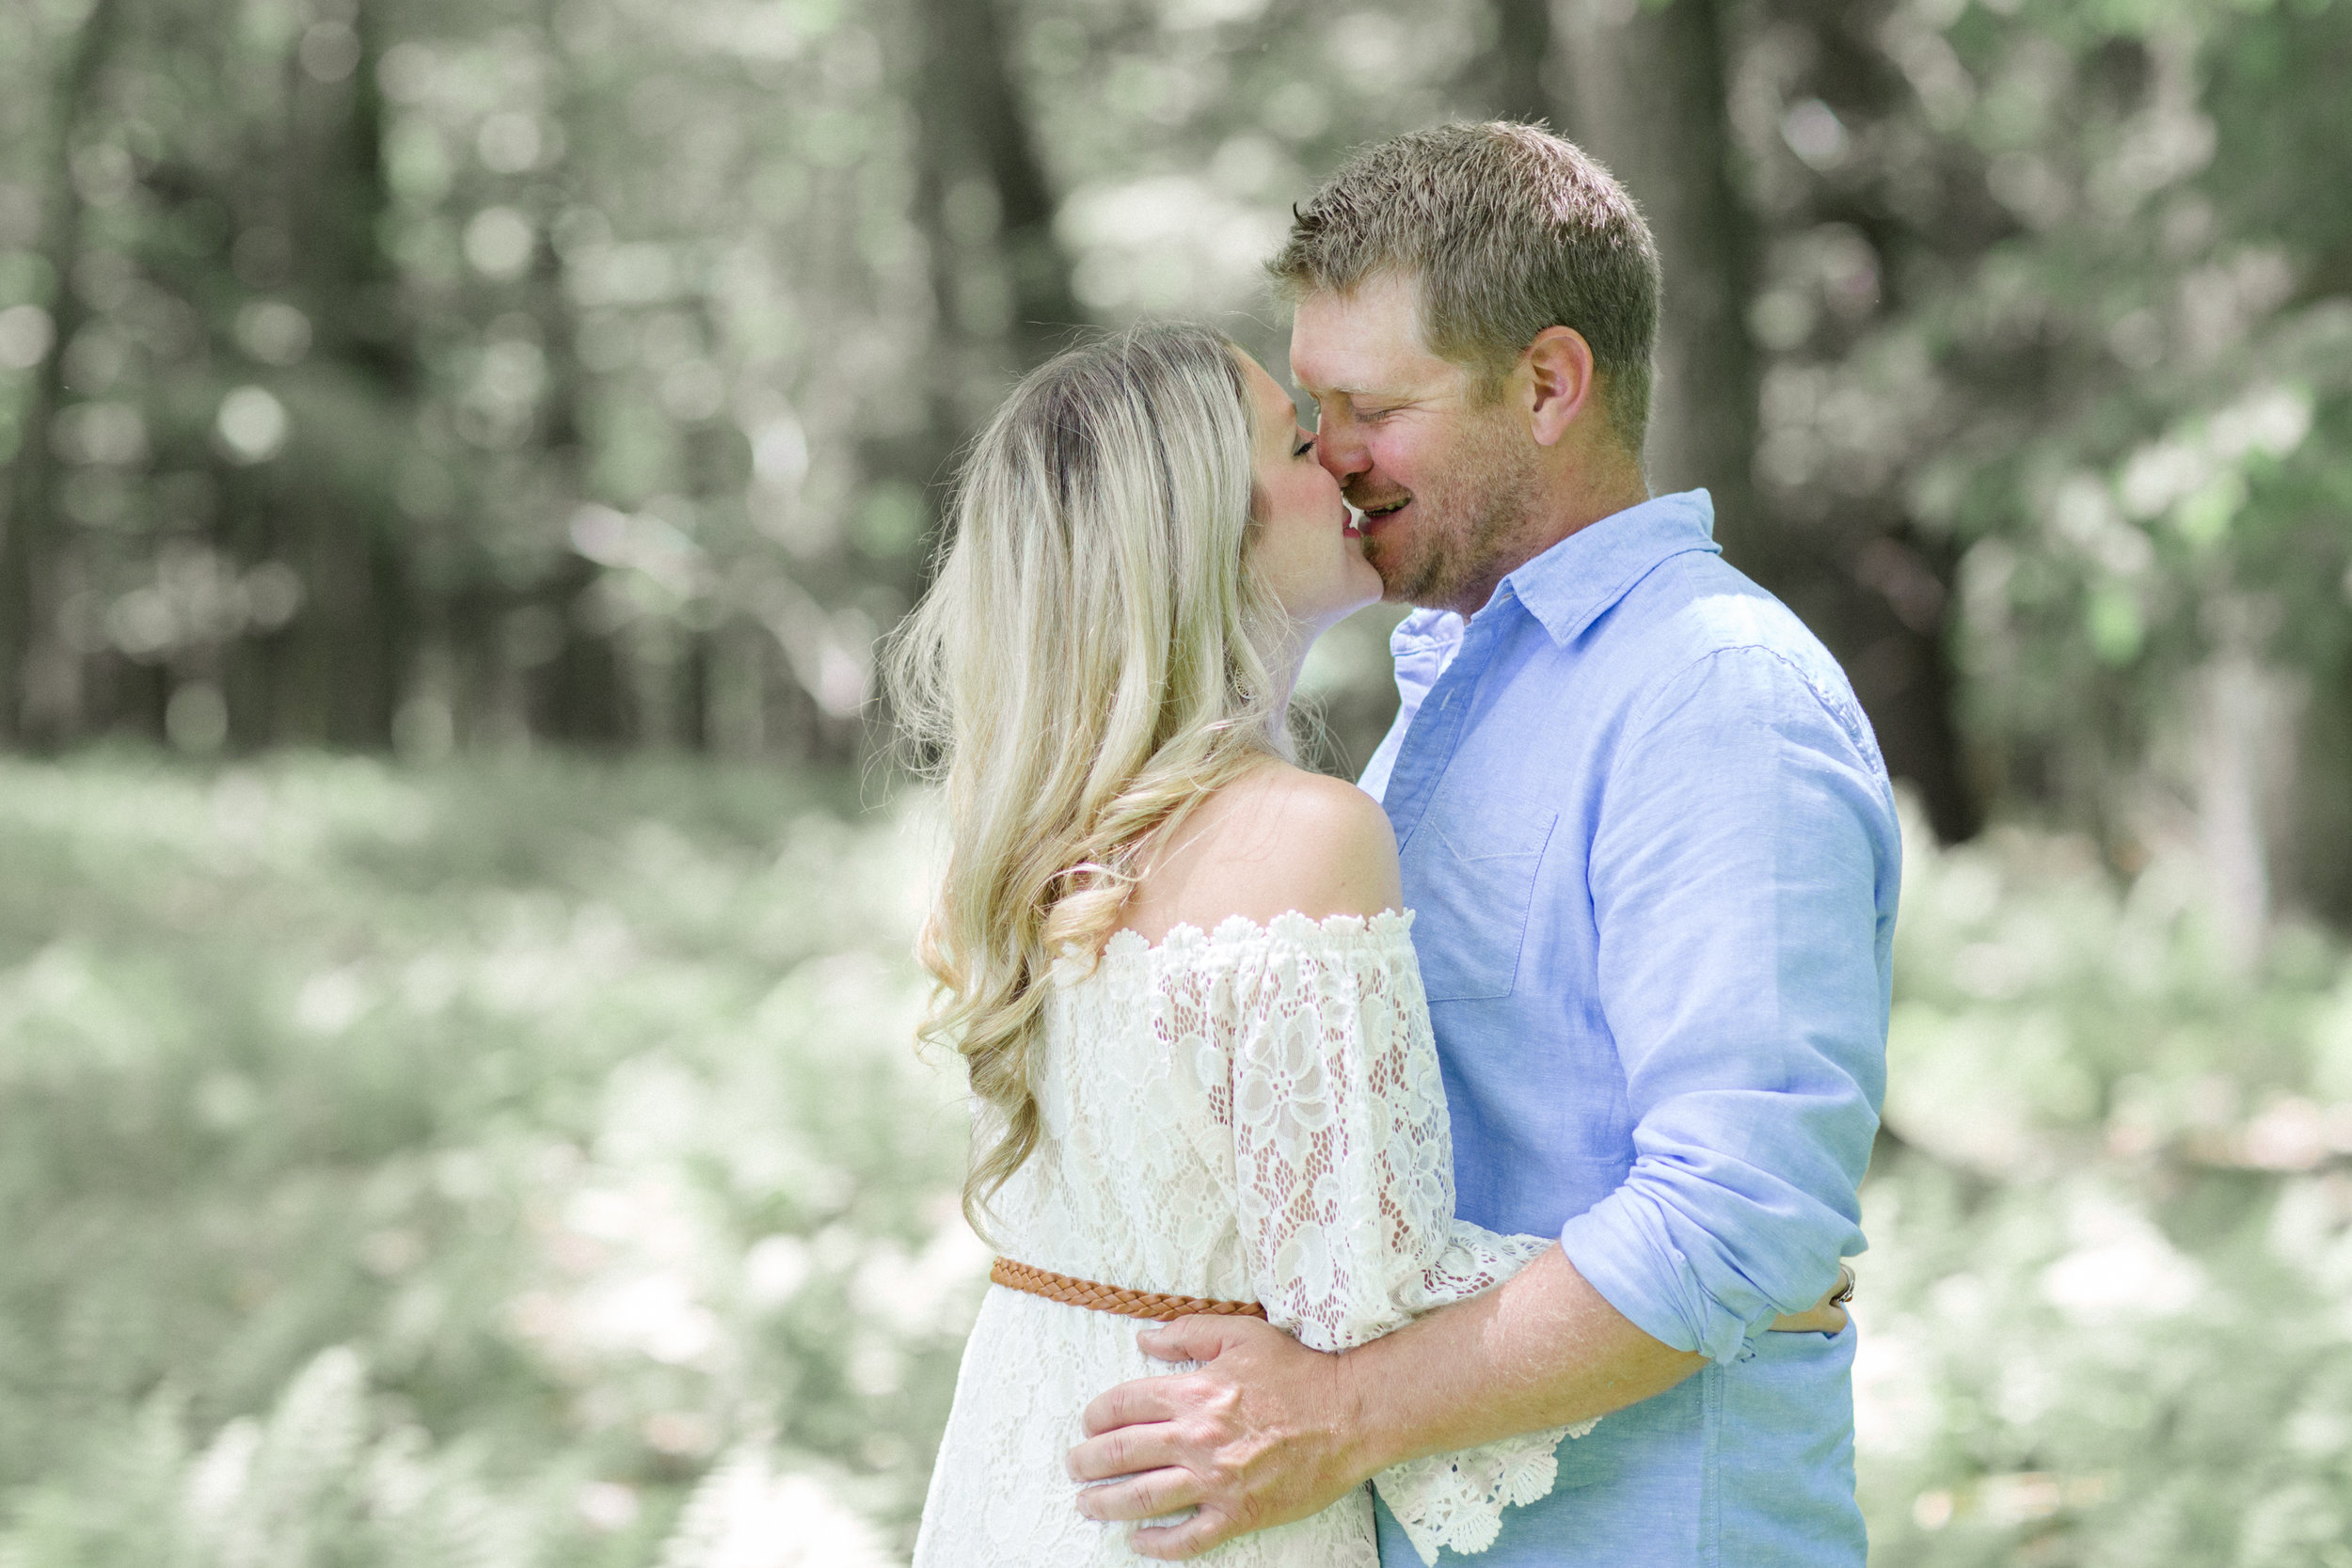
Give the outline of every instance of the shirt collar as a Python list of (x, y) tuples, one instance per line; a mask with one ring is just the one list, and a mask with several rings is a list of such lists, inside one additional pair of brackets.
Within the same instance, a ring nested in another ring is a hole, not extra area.
[[(1565, 645), (1661, 562), (1674, 555), (1695, 550), (1720, 554), (1721, 546), (1712, 540), (1713, 513), (1709, 493), (1698, 489), (1652, 499), (1601, 519), (1567, 537), (1506, 577), (1489, 604), (1502, 600), (1505, 589), (1537, 619), (1556, 643)], [(1458, 613), (1439, 609), (1415, 608), (1392, 630), (1390, 647), (1396, 657), (1444, 650), (1461, 640), (1468, 623)]]
[(1568, 643), (1660, 563), (1673, 556), (1692, 551), (1721, 552), (1712, 536), (1713, 514), (1710, 495), (1702, 488), (1655, 498), (1603, 518), (1566, 537), (1504, 578), (1503, 585), (1546, 629), (1557, 645)]

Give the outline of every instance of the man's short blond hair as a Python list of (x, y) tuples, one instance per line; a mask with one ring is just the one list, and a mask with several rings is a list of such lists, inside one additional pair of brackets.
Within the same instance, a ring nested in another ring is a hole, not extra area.
[(1267, 266), (1279, 288), (1291, 298), (1320, 292), (1344, 293), (1379, 276), (1396, 274), (1418, 282), (1423, 336), (1432, 352), (1479, 373), (1481, 395), (1493, 396), (1535, 335), (1555, 325), (1575, 329), (1592, 348), (1608, 420), (1630, 451), (1639, 452), (1646, 424), (1661, 285), (1652, 235), (1629, 194), (1604, 168), (1576, 147), (1537, 125), (1489, 122), (1434, 126), (1358, 150), (1295, 214), (1289, 240)]

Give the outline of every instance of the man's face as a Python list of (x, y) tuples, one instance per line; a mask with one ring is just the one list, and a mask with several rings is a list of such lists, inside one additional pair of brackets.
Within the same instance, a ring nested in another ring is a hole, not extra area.
[(1363, 512), (1364, 546), (1390, 600), (1475, 612), (1501, 578), (1500, 559), (1527, 516), (1534, 495), (1531, 450), (1523, 420), (1514, 420), (1509, 403), (1481, 404), (1471, 372), (1432, 354), (1421, 337), (1416, 284), (1392, 275), (1371, 280), (1347, 294), (1311, 293), (1296, 306), (1291, 353), (1294, 379), (1318, 404), (1318, 458), (1339, 482), (1348, 501)]

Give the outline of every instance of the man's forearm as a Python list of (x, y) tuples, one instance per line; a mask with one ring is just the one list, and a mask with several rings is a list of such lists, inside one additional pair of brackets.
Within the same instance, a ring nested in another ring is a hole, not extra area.
[(1522, 1433), (1576, 1423), (1624, 1408), (1675, 1386), (1706, 1365), (1704, 1356), (1670, 1348), (1633, 1324), (1600, 1296), (1556, 1246), (1499, 1288), (1445, 1308), (1339, 1358), (1344, 1386), (1359, 1415), (1353, 1427), (1361, 1445), (1357, 1466), (1366, 1475), (1424, 1454), (1475, 1446)]
[(1667, 1390), (1705, 1364), (1705, 1357), (1670, 1349), (1618, 1314), (1555, 1246), (1503, 1285), (1342, 1355), (1320, 1354), (1257, 1319), (1196, 1316), (1141, 1333), (1140, 1347), (1159, 1359), (1201, 1362), (1195, 1371), (1125, 1383), (1096, 1398), (1083, 1414), (1088, 1438), (1070, 1452), (1071, 1474), (1081, 1482), (1078, 1513), (1099, 1520), (1143, 1520), (1197, 1508), (1183, 1525), (1138, 1528), (1130, 1543), (1142, 1557), (1188, 1558), (1233, 1536), (1307, 1516), (1377, 1472), (1408, 1459), (1582, 1421)]

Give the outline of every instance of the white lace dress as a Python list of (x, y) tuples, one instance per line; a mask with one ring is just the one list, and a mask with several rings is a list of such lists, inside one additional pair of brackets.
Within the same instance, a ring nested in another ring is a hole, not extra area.
[[(1121, 930), (1094, 965), (1060, 963), (1037, 1065), (1041, 1145), (990, 1205), (1004, 1255), (1056, 1273), (1140, 1291), (1263, 1303), (1272, 1323), (1318, 1351), (1347, 1350), (1504, 1279), (1550, 1246), (1551, 1238), (1499, 1236), (1456, 1219), (1446, 1106), (1406, 913), (1313, 920), (1289, 913), (1263, 927), (1237, 916), (1209, 934), (1181, 927), (1157, 945)], [(992, 1285), (967, 1345), (914, 1551), (915, 1568), (1136, 1563), (1127, 1526), (1084, 1519), (1063, 1464), (1088, 1402), (1118, 1383), (1184, 1370), (1141, 1354), (1136, 1321)], [(1503, 1507), (1549, 1493), (1563, 1429), (1399, 1465), (1374, 1481), (1427, 1561), (1439, 1544), (1472, 1552), (1492, 1544)], [(1313, 1517), (1234, 1540), (1194, 1560), (1227, 1568), (1375, 1568), (1371, 1494), (1361, 1487)]]

